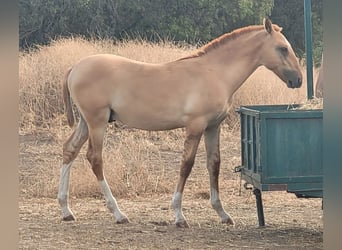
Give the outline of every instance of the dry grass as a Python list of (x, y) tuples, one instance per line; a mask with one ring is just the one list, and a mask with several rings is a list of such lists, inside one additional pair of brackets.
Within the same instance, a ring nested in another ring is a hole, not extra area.
[(295, 109), (302, 110), (308, 110), (323, 109), (324, 104), (323, 99), (324, 98), (319, 98), (313, 97), (315, 98), (309, 99), (305, 102), (300, 104), (297, 108), (293, 108)]
[[(153, 44), (142, 41), (129, 41), (117, 43), (107, 40), (99, 40), (89, 41), (78, 38), (54, 41), (50, 46), (42, 47), (36, 50), (19, 54), (19, 102), (20, 122), (19, 133), (21, 138), (20, 149), (20, 183), (22, 195), (43, 197), (55, 197), (57, 192), (62, 144), (71, 131), (66, 125), (66, 120), (63, 113), (63, 105), (60, 93), (60, 83), (67, 69), (84, 56), (99, 53), (111, 53), (142, 61), (159, 63), (174, 60), (190, 53), (191, 48), (179, 46), (168, 42)], [(149, 132), (120, 128), (110, 125), (105, 140), (104, 158), (106, 175), (115, 195), (124, 196), (168, 192), (172, 192), (181, 155), (183, 143), (183, 129), (163, 132)], [(271, 72), (264, 68), (259, 68), (236, 93), (231, 113), (222, 131), (222, 151), (227, 162), (233, 164), (230, 160), (239, 161), (239, 126), (238, 117), (233, 110), (240, 105), (261, 104), (276, 104), (303, 103), (306, 99), (306, 83), (302, 88), (293, 90), (288, 88)], [(78, 196), (84, 196), (101, 193), (92, 172), (87, 169), (89, 165), (85, 158), (85, 146), (76, 160), (72, 171), (71, 184), (71, 195)], [(204, 153), (199, 152), (197, 160), (201, 166), (205, 164)]]

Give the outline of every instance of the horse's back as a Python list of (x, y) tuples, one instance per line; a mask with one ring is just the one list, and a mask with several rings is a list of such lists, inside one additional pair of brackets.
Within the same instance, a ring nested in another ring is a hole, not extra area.
[(124, 71), (125, 69), (127, 70), (128, 68), (133, 71), (138, 69), (146, 63), (136, 61), (123, 57), (115, 55), (109, 54), (97, 54), (95, 55), (88, 56), (82, 59), (76, 64), (74, 65), (71, 73), (77, 76), (77, 79), (82, 78), (88, 79), (93, 81), (97, 81), (101, 79), (110, 75), (117, 74)]
[(138, 71), (142, 67), (143, 63), (119, 56), (108, 54), (97, 54), (95, 55), (87, 56), (74, 65), (68, 77), (68, 85), (73, 99), (77, 102), (81, 101), (82, 96), (86, 96), (89, 100), (90, 103), (92, 98), (101, 99), (108, 105), (109, 99), (114, 90), (115, 86), (125, 81), (129, 76), (131, 72)]

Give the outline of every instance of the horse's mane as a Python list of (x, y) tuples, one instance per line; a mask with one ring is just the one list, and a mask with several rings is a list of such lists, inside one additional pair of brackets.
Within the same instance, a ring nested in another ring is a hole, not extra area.
[[(263, 30), (265, 26), (261, 25), (253, 25), (249, 26), (237, 29), (229, 33), (226, 33), (215, 39), (206, 44), (200, 48), (194, 53), (188, 56), (178, 59), (182, 60), (199, 57), (214, 49), (219, 47), (219, 46), (237, 38), (240, 36), (253, 31)], [(277, 25), (276, 24), (272, 24), (275, 31), (281, 31), (281, 28)]]

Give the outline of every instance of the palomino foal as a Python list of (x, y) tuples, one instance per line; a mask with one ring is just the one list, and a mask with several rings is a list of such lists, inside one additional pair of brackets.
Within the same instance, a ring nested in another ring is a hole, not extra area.
[(73, 66), (67, 73), (63, 88), (63, 94), (68, 122), (72, 128), (74, 121), (71, 100), (76, 104), (80, 114), (78, 125), (63, 147), (63, 163), (61, 169), (58, 198), (64, 220), (74, 220), (74, 216), (68, 205), (70, 167), (83, 145), (88, 139), (88, 150), (86, 155), (101, 187), (107, 206), (114, 215), (117, 224), (130, 222), (125, 214), (121, 212), (106, 180), (103, 169), (102, 152), (104, 134), (108, 121), (117, 120), (131, 127), (146, 130), (167, 130), (184, 127), (186, 132), (183, 157), (180, 168), (180, 175), (172, 201), (176, 225), (180, 227), (189, 227), (182, 211), (182, 198), (185, 184), (193, 166), (196, 153), (202, 135), (204, 135), (210, 186), (210, 198), (211, 204), (223, 223), (234, 224), (233, 218), (224, 210), (220, 200), (218, 183), (220, 163), (219, 139), (221, 122), (226, 118), (233, 94), (242, 84), (259, 66), (264, 65), (276, 74), (291, 88), (299, 88), (302, 82), (302, 74), (298, 61), (288, 41), (281, 33), (281, 28), (266, 18), (263, 25), (245, 27), (223, 35), (203, 47), (196, 53), (169, 63), (157, 64), (138, 62), (114, 55), (102, 54), (86, 57)]

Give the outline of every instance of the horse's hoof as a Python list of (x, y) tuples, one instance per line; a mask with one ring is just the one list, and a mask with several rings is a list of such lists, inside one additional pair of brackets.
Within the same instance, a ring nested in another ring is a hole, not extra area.
[(187, 222), (185, 221), (179, 221), (181, 222), (177, 222), (175, 223), (177, 228), (189, 228), (189, 226)]
[(122, 218), (116, 221), (117, 224), (126, 224), (131, 222), (127, 219), (129, 218), (123, 217), (125, 218)]
[(229, 217), (230, 218), (223, 219), (222, 222), (223, 224), (232, 225), (233, 225), (234, 227), (235, 223), (233, 219)]
[(63, 217), (63, 221), (75, 221), (75, 217), (73, 215), (69, 215), (65, 217)]

